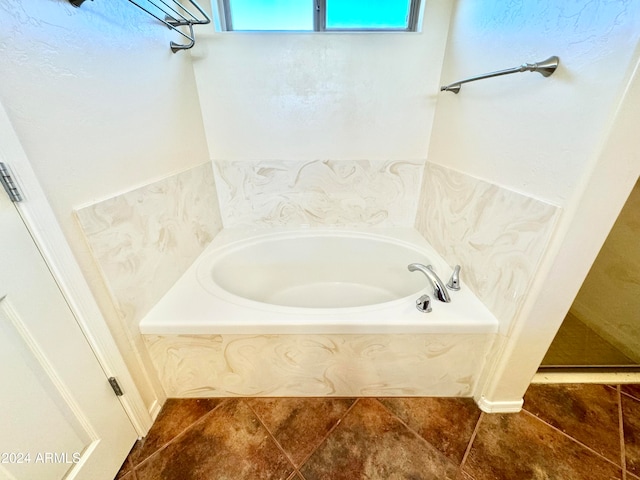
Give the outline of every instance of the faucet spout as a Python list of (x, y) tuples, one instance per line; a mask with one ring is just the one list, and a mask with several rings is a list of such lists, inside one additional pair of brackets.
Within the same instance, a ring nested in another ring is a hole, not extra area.
[(446, 290), (445, 285), (437, 275), (433, 269), (431, 265), (426, 266), (422, 264), (418, 263), (413, 263), (408, 266), (408, 270), (412, 272), (417, 270), (423, 273), (427, 278), (432, 286), (434, 290), (433, 295), (439, 300), (443, 302), (447, 303), (451, 302), (450, 296)]

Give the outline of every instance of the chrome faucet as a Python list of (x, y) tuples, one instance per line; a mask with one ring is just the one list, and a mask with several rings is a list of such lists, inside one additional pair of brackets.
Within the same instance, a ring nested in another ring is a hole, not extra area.
[(461, 267), (460, 265), (456, 265), (450, 278), (450, 279), (446, 285), (448, 289), (456, 291), (460, 290), (460, 273)]
[(422, 264), (418, 263), (413, 263), (408, 265), (408, 270), (412, 272), (417, 270), (422, 272), (427, 278), (433, 287), (434, 291), (434, 296), (439, 300), (443, 302), (447, 303), (451, 302), (450, 296), (446, 290), (445, 285), (437, 275), (433, 269), (431, 265), (426, 266)]

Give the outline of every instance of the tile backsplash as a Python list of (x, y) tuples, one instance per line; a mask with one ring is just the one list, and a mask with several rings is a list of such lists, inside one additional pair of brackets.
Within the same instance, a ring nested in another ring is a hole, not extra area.
[(427, 162), (425, 169), (416, 223), (416, 228), (446, 260), (450, 265), (461, 264), (462, 270), (461, 277), (501, 323), (501, 332), (505, 333), (518, 311), (529, 289), (560, 212), (558, 207), (450, 169)]
[(118, 311), (131, 331), (138, 335), (138, 322), (184, 272), (222, 228), (217, 206), (217, 199), (211, 163), (207, 163), (150, 184), (76, 210), (76, 215)]
[(196, 258), (217, 232), (224, 227), (257, 226), (415, 226), (450, 265), (461, 264), (463, 280), (500, 321), (505, 333), (525, 297), (560, 211), (558, 207), (433, 163), (416, 161), (318, 161), (305, 162), (266, 160), (251, 162), (215, 162), (202, 165), (134, 190), (76, 210), (78, 219), (119, 311), (130, 328), (137, 329), (137, 323)]
[(261, 161), (215, 161), (214, 166), (222, 219), (225, 228), (241, 226), (298, 226), (302, 225), (319, 226), (413, 226), (419, 193), (423, 165), (422, 161), (317, 160), (308, 162), (265, 160)]
[[(462, 264), (462, 279), (500, 321), (502, 335), (507, 334), (530, 286), (560, 212), (560, 208), (429, 162), (411, 161), (316, 161), (304, 163), (289, 161), (223, 162), (207, 163), (112, 198), (76, 210), (76, 215), (115, 305), (137, 348), (146, 349), (167, 393), (172, 396), (225, 395), (423, 395), (471, 396), (495, 337), (491, 336), (349, 336), (306, 336), (302, 335), (236, 336), (144, 335), (144, 341), (138, 330), (139, 321), (185, 271), (222, 228), (254, 226), (347, 226), (415, 227), (451, 265)], [(422, 376), (398, 377), (399, 367), (409, 361)]]

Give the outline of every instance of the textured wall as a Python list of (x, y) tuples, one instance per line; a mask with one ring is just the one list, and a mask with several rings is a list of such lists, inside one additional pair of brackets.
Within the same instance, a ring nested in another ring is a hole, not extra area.
[[(610, 121), (640, 31), (638, 3), (620, 0), (583, 2), (459, 0), (442, 74), (443, 82), (556, 54), (561, 57), (561, 69), (548, 80), (536, 74), (521, 74), (464, 86), (460, 95), (437, 92), (452, 2), (430, 0), (422, 34), (345, 36), (275, 35), (268, 38), (249, 34), (214, 36), (196, 46), (199, 91), (211, 156), (206, 150), (197, 94), (188, 56), (171, 54), (167, 46), (171, 34), (126, 2), (87, 2), (78, 10), (61, 1), (36, 2), (0, 0), (0, 53), (0, 99), (7, 110), (72, 247), (105, 313), (112, 308), (71, 213), (73, 208), (198, 164), (210, 157), (224, 162), (274, 160), (308, 162), (319, 158), (355, 161), (424, 161), (428, 145), (430, 161), (562, 206), (577, 188)], [(128, 356), (127, 342), (111, 323), (122, 351)], [(153, 400), (141, 380), (146, 400)], [(127, 358), (134, 375), (140, 370)]]
[(442, 73), (442, 83), (447, 84), (470, 76), (543, 60), (552, 55), (560, 56), (560, 66), (553, 76), (546, 78), (537, 73), (526, 72), (465, 84), (458, 95), (444, 92), (439, 96), (428, 155), (429, 160), (521, 193), (561, 206), (573, 195), (595, 159), (620, 98), (640, 35), (640, 2), (625, 0), (559, 1), (553, 0), (458, 0), (452, 20)]
[(577, 289), (575, 285), (584, 275), (593, 243), (609, 225), (602, 214), (617, 203), (620, 186), (625, 184), (623, 171), (629, 172), (635, 182), (632, 152), (636, 151), (632, 127), (635, 123), (631, 105), (617, 123), (617, 117), (624, 108), (620, 103), (638, 59), (638, 44), (640, 37), (640, 2), (624, 0), (566, 1), (541, 0), (497, 2), (488, 0), (459, 0), (452, 20), (443, 70), (443, 84), (469, 76), (542, 60), (553, 54), (560, 57), (560, 68), (549, 78), (529, 72), (499, 77), (464, 85), (458, 95), (440, 95), (429, 150), (429, 161), (501, 187), (563, 208), (537, 271), (523, 300), (512, 329), (488, 374), (482, 394), (488, 402), (515, 402), (521, 399), (565, 313)]
[(318, 159), (395, 161), (425, 159), (437, 97), (439, 77), (453, 1), (429, 0), (425, 5), (424, 22), (421, 33), (284, 33), (236, 32), (215, 34), (207, 38), (200, 36), (196, 49), (198, 59), (194, 63), (206, 134), (212, 159), (228, 161), (292, 160), (304, 163)]
[(88, 1), (79, 8), (72, 7), (67, 0), (0, 0), (0, 97), (32, 166), (105, 317), (148, 408), (163, 394), (157, 383), (147, 375), (130, 345), (131, 340), (121, 324), (73, 215), (74, 208), (126, 191), (167, 175), (201, 164), (209, 159), (189, 53), (171, 54), (169, 41), (180, 39), (128, 2)]
[(225, 227), (244, 225), (279, 226), (288, 225), (411, 226), (414, 222), (422, 168), (427, 152), (452, 4), (445, 0), (433, 0), (425, 3), (424, 20), (421, 33), (386, 33), (346, 34), (231, 32), (202, 37), (196, 48), (198, 59), (194, 64), (206, 135), (215, 167), (221, 210)]

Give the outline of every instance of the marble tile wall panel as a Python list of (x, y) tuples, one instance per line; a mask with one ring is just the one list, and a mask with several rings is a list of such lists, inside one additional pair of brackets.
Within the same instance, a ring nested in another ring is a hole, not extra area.
[(217, 206), (217, 199), (212, 168), (210, 162), (112, 198), (78, 209), (75, 213), (119, 313), (134, 335), (139, 335), (137, 323), (186, 270), (220, 230), (222, 226)]
[(254, 225), (265, 226), (333, 225), (346, 226), (397, 226), (412, 227), (414, 223), (423, 165), (421, 161), (338, 161), (320, 160), (305, 162), (272, 160), (268, 161), (216, 161), (214, 165), (222, 219), (225, 227), (248, 226)]
[(501, 323), (501, 332), (505, 333), (520, 307), (530, 286), (543, 253), (548, 243), (560, 211), (557, 207), (447, 168), (426, 162), (416, 222), (416, 228), (451, 265), (458, 264), (462, 266), (462, 278)]
[(144, 335), (145, 342), (168, 397), (236, 396), (471, 396), (488, 351), (493, 341), (494, 334), (354, 335), (327, 334), (299, 335)]

